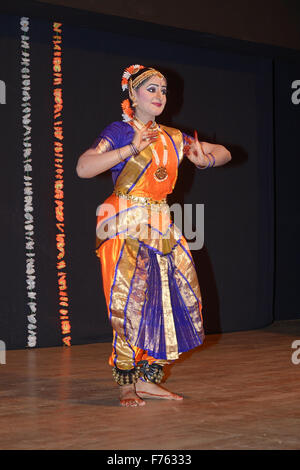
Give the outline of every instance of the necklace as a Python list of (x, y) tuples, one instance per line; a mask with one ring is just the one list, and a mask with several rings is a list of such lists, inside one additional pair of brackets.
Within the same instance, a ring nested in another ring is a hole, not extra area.
[[(164, 135), (163, 132), (158, 125), (151, 126), (151, 128), (159, 130), (158, 131), (163, 144), (163, 160), (161, 165), (160, 160), (157, 152), (155, 148), (154, 147), (153, 143), (150, 144), (150, 147), (154, 156), (155, 162), (158, 167), (155, 172), (154, 175), (154, 179), (159, 182), (165, 181), (168, 177), (168, 173), (166, 167), (166, 166), (168, 159), (168, 152), (167, 143)], [(136, 127), (140, 128), (140, 123), (136, 118), (134, 119)]]
[(167, 179), (168, 177), (168, 173), (166, 167), (166, 166), (168, 159), (168, 150), (166, 140), (164, 135), (161, 129), (158, 126), (158, 131), (162, 141), (164, 150), (163, 151), (163, 158), (162, 165), (160, 164), (160, 160), (156, 150), (151, 142), (150, 146), (152, 150), (155, 160), (156, 163), (158, 167), (154, 174), (154, 179), (159, 182), (161, 182)]

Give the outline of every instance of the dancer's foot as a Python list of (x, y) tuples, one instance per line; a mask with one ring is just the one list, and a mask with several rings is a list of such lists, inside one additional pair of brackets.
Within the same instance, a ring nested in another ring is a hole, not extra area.
[(171, 400), (175, 400), (179, 401), (183, 400), (183, 397), (171, 392), (157, 384), (149, 382), (145, 382), (139, 379), (135, 385), (136, 394), (142, 398), (164, 399)]
[(131, 407), (144, 406), (145, 402), (140, 398), (139, 398), (135, 392), (135, 388), (134, 385), (129, 384), (131, 385), (126, 385), (120, 386), (120, 403), (122, 406)]

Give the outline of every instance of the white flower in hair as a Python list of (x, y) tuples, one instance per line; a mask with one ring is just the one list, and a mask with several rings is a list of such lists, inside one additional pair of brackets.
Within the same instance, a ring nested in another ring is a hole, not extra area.
[(131, 121), (131, 118), (127, 115), (124, 113), (122, 113), (123, 122), (127, 122)]

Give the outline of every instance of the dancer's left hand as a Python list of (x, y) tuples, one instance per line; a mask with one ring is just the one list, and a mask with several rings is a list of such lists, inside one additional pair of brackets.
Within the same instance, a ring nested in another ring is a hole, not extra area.
[(197, 131), (194, 131), (194, 139), (188, 138), (187, 139), (188, 143), (189, 144), (184, 147), (184, 153), (190, 161), (196, 165), (206, 167), (209, 161), (208, 158), (204, 153), (201, 144), (198, 139)]

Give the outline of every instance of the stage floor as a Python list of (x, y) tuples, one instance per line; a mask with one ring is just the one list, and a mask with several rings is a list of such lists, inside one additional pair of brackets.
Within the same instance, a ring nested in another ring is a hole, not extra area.
[(168, 370), (167, 388), (185, 396), (182, 402), (158, 400), (147, 400), (146, 406), (128, 409), (118, 405), (118, 386), (112, 381), (111, 369), (106, 363), (111, 348), (109, 343), (27, 350), (6, 351), (6, 364), (0, 365), (1, 380), (0, 391), (0, 449), (76, 449), (135, 450), (248, 449), (300, 449), (300, 365), (292, 362), (292, 342), (300, 339), (300, 320), (275, 323), (269, 327), (258, 330), (206, 336), (205, 345), (185, 355)]

